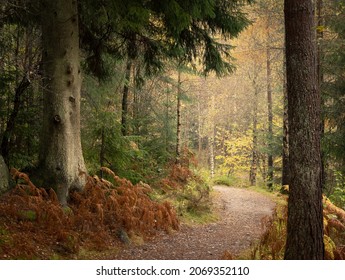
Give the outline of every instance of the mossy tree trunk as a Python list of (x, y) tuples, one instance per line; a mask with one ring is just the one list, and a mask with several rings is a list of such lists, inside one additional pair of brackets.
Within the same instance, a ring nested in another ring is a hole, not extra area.
[(288, 212), (287, 239), (285, 255), (285, 259), (324, 259), (323, 229), (323, 219), (321, 179), (320, 134), (320, 95), (318, 89), (318, 85), (316, 69), (316, 48), (314, 4), (312, 0), (285, 0), (286, 57), (288, 102), (290, 177)]
[(69, 190), (72, 188), (81, 189), (85, 183), (85, 176), (86, 170), (82, 153), (80, 134), (80, 104), (81, 74), (79, 56), (79, 43), (78, 20), (77, 1), (73, 0), (41, 0), (42, 39), (43, 41), (43, 55), (42, 59), (43, 63), (44, 77), (43, 83), (44, 87), (44, 97), (43, 128), (41, 140), (40, 161), (40, 167), (47, 187), (53, 187), (56, 191), (61, 204), (66, 204)]

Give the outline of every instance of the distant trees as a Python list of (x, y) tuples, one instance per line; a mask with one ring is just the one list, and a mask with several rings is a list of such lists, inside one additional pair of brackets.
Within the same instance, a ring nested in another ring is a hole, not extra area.
[(284, 12), (285, 16), (286, 40), (286, 58), (289, 130), (290, 174), (294, 174), (290, 177), (289, 192), (287, 238), (285, 259), (324, 259), (322, 194), (321, 181), (320, 134), (320, 96), (317, 88), (318, 84), (316, 69), (315, 18), (314, 2), (310, 0), (290, 0), (285, 2)]
[(39, 64), (41, 51), (39, 45), (39, 29), (37, 26), (37, 16), (36, 3), (32, 1), (26, 1), (1, 1), (0, 6), (0, 119), (0, 142), (1, 150), (5, 163), (9, 166), (31, 166), (37, 160), (38, 148), (38, 129), (41, 123), (41, 116), (37, 110), (40, 103), (40, 95), (38, 94), (39, 82)]
[(345, 54), (343, 46), (345, 41), (344, 16), (345, 14), (344, 9), (345, 1), (328, 1), (324, 0), (319, 2), (320, 17), (318, 29), (319, 39), (318, 39), (320, 54), (320, 65), (319, 70), (320, 76), (323, 112), (323, 124), (324, 134), (322, 146), (325, 165), (326, 179), (326, 183), (324, 187), (325, 192), (333, 197), (343, 208), (345, 205), (345, 144), (344, 140), (345, 134), (345, 118), (343, 113), (345, 108), (344, 99), (344, 64)]

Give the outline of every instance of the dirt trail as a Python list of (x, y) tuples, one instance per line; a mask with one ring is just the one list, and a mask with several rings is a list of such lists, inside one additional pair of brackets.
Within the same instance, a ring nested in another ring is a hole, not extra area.
[(258, 239), (262, 233), (261, 221), (264, 216), (271, 215), (275, 205), (268, 197), (258, 193), (244, 189), (221, 186), (215, 186), (214, 189), (216, 194), (213, 202), (219, 214), (220, 218), (217, 222), (205, 225), (197, 226), (190, 226), (182, 225), (181, 230), (175, 233), (168, 235), (164, 234), (141, 246), (130, 246), (119, 253), (115, 258), (118, 259), (176, 259), (180, 260), (187, 259), (201, 260), (212, 259), (219, 259), (226, 249), (234, 255), (235, 255), (248, 248), (254, 240)]

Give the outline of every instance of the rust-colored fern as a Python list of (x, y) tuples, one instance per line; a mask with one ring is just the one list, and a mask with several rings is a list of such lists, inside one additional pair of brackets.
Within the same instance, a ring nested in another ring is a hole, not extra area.
[(159, 203), (151, 200), (147, 193), (153, 192), (150, 186), (141, 182), (135, 185), (125, 179), (118, 177), (114, 172), (107, 168), (102, 168), (103, 171), (112, 177), (110, 181), (95, 177), (88, 177), (83, 192), (71, 192), (68, 207), (61, 208), (55, 190), (38, 188), (32, 183), (27, 175), (15, 169), (11, 170), (12, 177), (18, 181), (18, 185), (11, 191), (0, 198), (0, 225), (7, 225), (4, 227), (0, 226), (0, 233), (4, 232), (7, 238), (0, 236), (0, 238), (9, 242), (0, 242), (0, 259), (11, 258), (50, 258), (55, 254), (67, 257), (77, 253), (80, 247), (85, 247), (93, 249), (101, 249), (120, 244), (117, 232), (127, 232), (129, 236), (134, 236), (150, 237), (163, 230), (168, 232), (172, 229), (178, 230), (179, 222), (172, 206), (168, 203)]

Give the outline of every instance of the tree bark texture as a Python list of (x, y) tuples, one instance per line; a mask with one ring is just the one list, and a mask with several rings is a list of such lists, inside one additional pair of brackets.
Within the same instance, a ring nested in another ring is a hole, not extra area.
[(290, 165), (290, 178), (288, 212), (287, 239), (285, 255), (285, 259), (324, 259), (322, 199), (321, 184), (320, 132), (320, 96), (317, 88), (315, 26), (314, 19), (315, 14), (312, 0), (285, 0), (285, 8), (286, 52), (289, 127)]
[(49, 187), (53, 187), (56, 191), (61, 204), (66, 204), (69, 190), (72, 188), (80, 189), (84, 186), (86, 170), (82, 153), (80, 133), (80, 104), (81, 74), (79, 56), (79, 42), (78, 21), (77, 0), (41, 0), (42, 39), (43, 41), (43, 55), (42, 59), (43, 63), (44, 77), (43, 83), (44, 87), (44, 97), (43, 128), (41, 141), (40, 160), (40, 167), (44, 174), (45, 184)]

